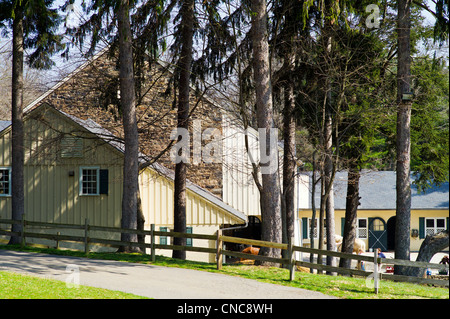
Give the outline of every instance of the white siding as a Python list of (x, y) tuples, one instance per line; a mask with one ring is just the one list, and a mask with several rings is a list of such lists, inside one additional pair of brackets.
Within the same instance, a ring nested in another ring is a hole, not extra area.
[[(249, 155), (246, 150), (245, 143), (245, 131), (233, 124), (224, 116), (223, 123), (223, 132), (224, 136), (223, 143), (223, 201), (238, 210), (248, 215), (260, 215), (259, 192), (252, 176), (252, 166)], [(248, 137), (250, 153), (256, 163), (259, 159), (258, 142), (257, 143), (256, 131), (250, 129)]]

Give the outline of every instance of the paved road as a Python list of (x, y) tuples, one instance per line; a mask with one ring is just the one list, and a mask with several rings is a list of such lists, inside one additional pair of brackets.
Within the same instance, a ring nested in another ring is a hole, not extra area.
[(117, 290), (157, 299), (333, 299), (335, 298), (317, 292), (265, 283), (247, 279), (208, 272), (149, 265), (134, 264), (122, 262), (95, 260), (80, 258), (0, 250), (0, 271), (8, 271), (19, 272), (69, 282), (78, 277), (81, 285), (97, 287), (113, 290)]

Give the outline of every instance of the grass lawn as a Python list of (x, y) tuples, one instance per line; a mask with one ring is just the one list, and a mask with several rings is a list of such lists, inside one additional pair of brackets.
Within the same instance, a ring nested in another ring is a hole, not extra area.
[(355, 278), (351, 277), (323, 275), (300, 272), (296, 272), (294, 281), (289, 281), (289, 270), (281, 268), (241, 265), (224, 265), (221, 271), (217, 271), (215, 265), (190, 262), (186, 261), (175, 261), (171, 259), (158, 256), (155, 264), (166, 266), (181, 267), (222, 273), (257, 280), (264, 282), (311, 290), (346, 299), (449, 299), (449, 289), (445, 288), (407, 283), (387, 281), (381, 281), (378, 295), (373, 293), (373, 288), (367, 288), (365, 278)]
[(45, 279), (34, 276), (2, 271), (0, 271), (0, 299), (141, 299), (145, 298), (131, 294), (103, 289), (84, 286), (72, 287), (73, 288), (67, 287), (65, 282), (49, 279)]
[[(214, 272), (277, 284), (317, 291), (344, 299), (449, 299), (449, 289), (408, 283), (385, 281), (380, 282), (379, 294), (373, 294), (373, 288), (367, 288), (365, 278), (358, 278), (322, 275), (300, 272), (295, 272), (295, 280), (290, 283), (288, 270), (280, 268), (243, 265), (224, 265), (221, 271), (217, 270), (215, 264), (179, 260), (157, 256), (156, 261), (152, 263), (149, 256), (138, 254), (104, 253), (90, 253), (88, 258), (141, 263), (172, 267), (177, 267)], [(23, 284), (13, 285), (10, 289), (17, 290), (17, 298), (54, 298), (92, 298), (137, 298), (135, 296), (114, 292), (109, 292), (102, 289), (96, 290), (92, 288), (83, 287), (79, 289), (65, 289), (65, 283), (54, 282), (50, 285), (60, 285), (58, 289), (48, 289), (48, 295), (43, 295), (41, 291), (33, 291), (31, 281), (38, 279), (25, 278)], [(83, 253), (74, 251), (32, 248), (25, 248), (24, 251), (28, 251), (84, 257)], [(5, 298), (4, 293), (4, 274), (0, 273), (0, 298)], [(29, 287), (29, 297), (25, 293), (25, 287)], [(60, 291), (68, 290), (59, 297)], [(0, 248), (7, 248), (1, 244)], [(7, 249), (12, 249), (9, 245)], [(106, 296), (101, 296), (102, 292)], [(96, 297), (98, 293), (100, 297)]]

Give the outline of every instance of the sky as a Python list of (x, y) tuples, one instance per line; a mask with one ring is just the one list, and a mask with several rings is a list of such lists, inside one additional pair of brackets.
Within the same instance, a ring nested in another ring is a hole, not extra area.
[[(48, 80), (49, 86), (51, 87), (53, 83), (60, 80), (66, 74), (73, 70), (78, 65), (84, 61), (78, 48), (71, 48), (71, 58), (67, 61), (57, 56), (53, 57), (57, 65), (45, 75)], [(82, 0), (75, 0), (74, 5), (68, 7), (65, 19), (65, 24), (69, 27), (74, 27), (80, 24), (80, 22), (83, 16), (81, 5)], [(428, 25), (434, 25), (434, 17), (430, 13), (423, 10), (423, 14)], [(4, 39), (0, 39), (0, 54), (4, 53), (8, 48), (8, 46)], [(437, 52), (438, 55), (443, 55), (448, 57), (448, 42), (441, 51)], [(54, 6), (57, 7), (61, 6), (66, 0), (56, 0)], [(70, 43), (70, 38), (66, 40)], [(432, 4), (431, 0), (427, 2)], [(434, 54), (433, 50), (430, 54)]]

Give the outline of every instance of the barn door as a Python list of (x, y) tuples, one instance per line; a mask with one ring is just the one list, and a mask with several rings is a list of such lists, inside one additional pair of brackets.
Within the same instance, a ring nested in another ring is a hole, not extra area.
[(379, 248), (383, 251), (387, 251), (387, 232), (386, 225), (385, 221), (381, 218), (380, 217), (377, 217), (373, 218), (369, 218), (369, 250), (370, 248), (374, 249)]

